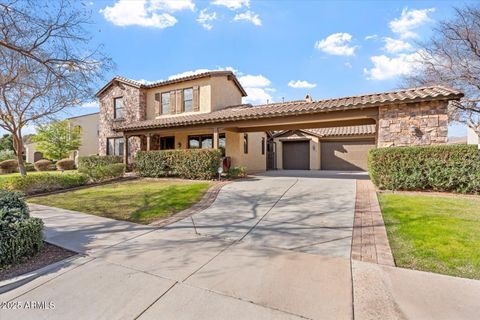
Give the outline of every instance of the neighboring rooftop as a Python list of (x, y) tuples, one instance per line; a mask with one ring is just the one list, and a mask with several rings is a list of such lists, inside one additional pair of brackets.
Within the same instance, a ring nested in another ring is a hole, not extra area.
[(196, 74), (183, 77), (180, 77), (168, 80), (155, 82), (150, 84), (145, 84), (135, 80), (130, 79), (120, 76), (116, 76), (97, 92), (96, 95), (97, 97), (111, 85), (115, 82), (119, 82), (138, 88), (146, 88), (144, 89), (154, 88), (177, 83), (204, 78), (211, 77), (225, 76), (232, 80), (241, 92), (243, 97), (248, 95), (241, 85), (234, 73), (230, 71), (209, 71), (202, 73)]
[(163, 127), (175, 127), (191, 125), (264, 118), (268, 118), (288, 115), (311, 114), (341, 110), (359, 109), (391, 104), (398, 103), (409, 103), (438, 100), (457, 100), (464, 96), (462, 92), (456, 90), (440, 86), (413, 88), (381, 93), (363, 95), (314, 101), (310, 102), (304, 101), (294, 101), (254, 106), (247, 104), (229, 107), (222, 110), (206, 113), (200, 113), (182, 114), (171, 116), (167, 116), (156, 119), (136, 122), (125, 125), (120, 125), (115, 129), (119, 131), (145, 129)]

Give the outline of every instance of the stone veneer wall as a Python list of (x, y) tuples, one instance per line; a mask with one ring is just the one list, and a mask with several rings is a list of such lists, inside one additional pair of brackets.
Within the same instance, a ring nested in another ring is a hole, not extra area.
[[(431, 101), (418, 103), (383, 106), (379, 107), (378, 139), (376, 144), (379, 147), (442, 144), (447, 143), (448, 129), (448, 117), (447, 110), (448, 102), (444, 101)], [(415, 132), (411, 131), (415, 128)]]
[[(106, 155), (107, 151), (107, 138), (117, 137), (121, 137), (124, 135), (120, 132), (116, 132), (112, 129), (114, 125), (127, 124), (136, 121), (141, 121), (145, 120), (146, 104), (146, 95), (142, 90), (122, 83), (117, 83), (109, 88), (99, 97), (100, 103), (99, 132), (99, 155)], [(113, 103), (115, 97), (123, 97), (123, 109), (124, 119), (120, 120), (114, 119), (114, 107)], [(140, 137), (131, 137), (129, 140), (129, 146), (131, 157), (134, 157), (137, 151), (140, 150), (142, 143)]]

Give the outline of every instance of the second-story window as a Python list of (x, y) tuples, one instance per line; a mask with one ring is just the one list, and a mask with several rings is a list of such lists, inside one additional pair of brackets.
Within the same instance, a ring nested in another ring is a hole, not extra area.
[(117, 119), (123, 119), (123, 104), (122, 97), (117, 97), (119, 98), (114, 98), (114, 118)]
[(170, 93), (168, 92), (166, 93), (162, 93), (161, 96), (161, 114), (169, 114), (170, 112)]
[(191, 88), (187, 89), (184, 89), (183, 92), (183, 96), (184, 112), (192, 112), (193, 110), (193, 89)]

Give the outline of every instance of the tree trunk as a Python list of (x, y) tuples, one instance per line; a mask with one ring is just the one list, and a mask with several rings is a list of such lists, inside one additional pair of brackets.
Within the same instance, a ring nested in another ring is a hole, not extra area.
[(12, 134), (13, 138), (13, 145), (17, 156), (18, 166), (19, 171), (22, 176), (26, 176), (27, 174), (23, 159), (23, 142), (21, 136), (20, 137), (15, 133), (16, 134)]

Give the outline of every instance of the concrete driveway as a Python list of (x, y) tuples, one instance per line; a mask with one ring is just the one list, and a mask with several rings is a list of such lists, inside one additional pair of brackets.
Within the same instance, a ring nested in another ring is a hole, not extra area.
[(46, 225), (46, 236), (49, 241), (83, 253), (83, 257), (66, 264), (60, 268), (2, 296), (0, 300), (21, 302), (34, 301), (54, 302), (55, 308), (48, 310), (1, 310), (2, 319), (63, 319), (67, 318), (92, 319), (351, 319), (353, 315), (350, 252), (355, 200), (355, 176), (315, 177), (308, 175), (302, 177), (275, 176), (271, 174), (229, 184), (224, 187), (211, 207), (193, 216), (161, 229), (110, 220), (79, 213), (33, 205), (33, 215), (44, 218)]

